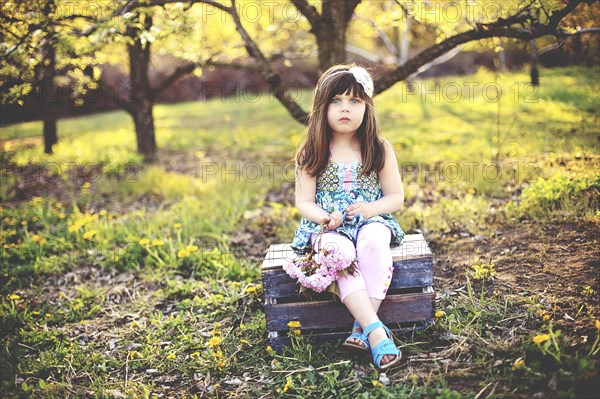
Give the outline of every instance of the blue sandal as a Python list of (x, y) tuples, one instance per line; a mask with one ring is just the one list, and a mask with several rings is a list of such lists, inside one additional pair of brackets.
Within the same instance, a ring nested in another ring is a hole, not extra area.
[[(371, 348), (372, 358), (374, 365), (381, 370), (387, 370), (393, 365), (400, 361), (401, 353), (392, 340), (392, 336), (390, 331), (380, 320), (369, 325), (363, 330), (363, 334), (367, 336), (373, 331), (378, 328), (384, 328), (385, 332), (388, 337), (380, 342), (376, 347)], [(396, 355), (395, 359), (383, 365), (380, 364), (385, 355)]]
[[(363, 332), (353, 331), (347, 339), (344, 341), (343, 346), (349, 348), (357, 349), (366, 351), (370, 349), (370, 345), (367, 337)], [(356, 339), (362, 342), (363, 345), (358, 344), (353, 342), (349, 342), (350, 339)], [(361, 327), (359, 323), (355, 321), (353, 326), (353, 330)]]

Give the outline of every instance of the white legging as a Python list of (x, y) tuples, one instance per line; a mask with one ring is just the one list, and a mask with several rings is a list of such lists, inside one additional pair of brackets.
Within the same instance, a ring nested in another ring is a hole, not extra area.
[[(321, 248), (335, 248), (350, 259), (357, 257), (358, 268), (355, 274), (342, 277), (337, 280), (342, 303), (348, 294), (361, 290), (366, 290), (370, 298), (384, 300), (391, 281), (393, 269), (392, 262), (392, 257), (390, 249), (391, 233), (390, 229), (383, 224), (374, 222), (366, 225), (360, 229), (357, 238), (356, 249), (351, 240), (345, 236), (335, 232), (328, 232), (322, 235), (321, 242)], [(317, 234), (312, 234), (312, 241), (314, 246)]]

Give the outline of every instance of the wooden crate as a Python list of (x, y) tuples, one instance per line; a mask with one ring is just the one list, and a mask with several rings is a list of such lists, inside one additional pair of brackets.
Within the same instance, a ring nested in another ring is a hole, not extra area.
[[(303, 335), (307, 335), (316, 340), (345, 339), (352, 329), (353, 317), (338, 299), (333, 299), (331, 294), (327, 293), (311, 295), (311, 300), (299, 294), (299, 285), (283, 271), (282, 267), (285, 261), (298, 257), (288, 244), (271, 245), (262, 265), (262, 277), (264, 297), (264, 307), (269, 343), (276, 350), (289, 343), (287, 322), (295, 320), (300, 322)], [(422, 324), (432, 319), (435, 294), (433, 290), (432, 254), (422, 234), (412, 234), (405, 237), (401, 246), (392, 248), (394, 270), (388, 293), (379, 310), (379, 317), (392, 330), (397, 332), (404, 327)]]

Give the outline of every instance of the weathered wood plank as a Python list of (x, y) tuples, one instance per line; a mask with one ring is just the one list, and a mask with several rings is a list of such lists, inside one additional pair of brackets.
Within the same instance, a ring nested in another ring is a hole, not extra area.
[[(395, 261), (390, 289), (394, 289), (418, 287), (430, 286), (433, 282), (433, 277), (432, 262), (431, 258), (426, 258), (422, 259), (413, 259), (405, 261)], [(283, 269), (271, 269), (262, 271), (263, 290), (265, 298), (287, 298), (298, 297), (299, 293), (299, 286), (296, 281), (287, 275)]]
[[(432, 254), (427, 244), (422, 235), (410, 235), (413, 236), (421, 236), (420, 240), (403, 241), (401, 246), (391, 248), (392, 257), (394, 261), (403, 261), (422, 258), (432, 258)], [(266, 270), (274, 268), (279, 268), (283, 265), (285, 261), (292, 261), (299, 256), (291, 249), (290, 244), (277, 244), (271, 246), (262, 264), (262, 269)]]
[[(309, 331), (304, 331), (303, 335), (309, 338), (310, 342), (318, 343), (336, 341), (341, 342), (348, 337), (350, 333), (350, 329), (347, 326), (344, 331), (328, 332), (320, 332), (319, 330)], [(421, 322), (399, 324), (397, 323), (391, 323), (388, 326), (397, 339), (402, 339), (402, 336), (410, 334), (416, 330), (422, 330), (431, 324), (430, 320)], [(275, 351), (280, 352), (286, 346), (291, 346), (291, 341), (287, 334), (287, 331), (279, 333), (271, 333), (268, 338), (269, 344)]]
[[(267, 331), (284, 331), (288, 329), (287, 323), (292, 320), (298, 320), (304, 329), (334, 329), (352, 325), (353, 319), (350, 313), (340, 301), (315, 301), (280, 304), (265, 304), (264, 308), (267, 322)], [(395, 295), (388, 295), (381, 305), (379, 312), (380, 319), (385, 323), (393, 323), (414, 322), (427, 320), (432, 317), (435, 292), (426, 293)]]

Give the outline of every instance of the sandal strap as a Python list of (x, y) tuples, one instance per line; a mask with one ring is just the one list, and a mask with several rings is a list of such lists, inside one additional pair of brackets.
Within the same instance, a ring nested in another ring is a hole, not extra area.
[(395, 355), (397, 358), (399, 355), (399, 351), (398, 349), (390, 338), (384, 340), (374, 348), (372, 348), (372, 357), (373, 361), (377, 367), (381, 367), (381, 361), (385, 355)]
[(373, 331), (378, 328), (383, 327), (385, 328), (384, 324), (380, 321), (377, 321), (369, 325), (365, 328), (363, 329), (363, 333), (368, 337), (369, 334)]

